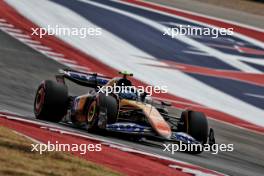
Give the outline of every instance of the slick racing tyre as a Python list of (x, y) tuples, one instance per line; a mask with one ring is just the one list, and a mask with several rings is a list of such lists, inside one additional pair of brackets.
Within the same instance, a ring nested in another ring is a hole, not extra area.
[(206, 117), (203, 113), (199, 112), (191, 111), (189, 113), (189, 134), (193, 137), (198, 141), (204, 144), (207, 142), (208, 134), (208, 123)]
[(107, 114), (107, 124), (111, 124), (116, 122), (117, 121), (118, 109), (118, 104), (116, 98), (113, 98), (115, 97), (109, 95), (109, 96), (104, 95), (106, 94), (100, 94), (99, 98), (100, 106), (100, 107), (105, 108), (106, 108)]
[[(203, 113), (194, 111), (186, 111), (182, 114), (184, 114), (182, 117), (182, 121), (184, 122), (184, 126), (182, 130), (190, 135), (195, 139), (201, 143), (202, 145), (207, 143), (208, 133), (208, 122), (206, 117)], [(187, 151), (190, 153), (197, 154), (202, 152), (202, 148), (201, 150), (193, 151)]]
[[(99, 120), (103, 123), (108, 124), (115, 123), (117, 119), (118, 111), (118, 104), (116, 99), (112, 96), (107, 96), (104, 94), (99, 94), (98, 97), (98, 99), (95, 98), (91, 100), (88, 106), (87, 117), (88, 127), (88, 131), (95, 131), (99, 129), (98, 124)], [(99, 117), (100, 112), (101, 112), (105, 113), (106, 111), (105, 117)], [(102, 122), (102, 121), (106, 121), (104, 122)], [(106, 119), (101, 119), (104, 118)]]
[(94, 132), (98, 130), (99, 129), (98, 126), (98, 112), (99, 114), (98, 105), (98, 100), (97, 102), (96, 97), (93, 97), (88, 103), (87, 110), (86, 119), (87, 117), (88, 131), (90, 132)]
[(64, 84), (58, 83), (54, 81), (48, 80), (44, 80), (40, 85), (37, 90), (34, 103), (34, 112), (37, 119), (49, 121), (53, 122), (57, 122), (61, 121), (64, 116), (66, 115), (68, 106), (68, 90), (66, 86)]

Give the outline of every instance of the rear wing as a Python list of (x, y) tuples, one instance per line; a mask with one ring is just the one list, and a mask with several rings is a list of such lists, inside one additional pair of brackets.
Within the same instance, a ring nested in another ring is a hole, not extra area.
[(108, 81), (112, 78), (96, 73), (89, 73), (83, 72), (67, 69), (61, 69), (60, 68), (58, 76), (57, 74), (56, 77), (57, 82), (61, 82), (65, 84), (65, 78), (79, 85), (85, 86), (88, 87), (97, 88), (103, 86), (108, 83)]

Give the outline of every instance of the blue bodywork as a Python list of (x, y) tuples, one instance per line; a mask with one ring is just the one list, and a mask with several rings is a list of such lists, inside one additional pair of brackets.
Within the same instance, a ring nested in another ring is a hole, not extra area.
[[(140, 134), (138, 135), (147, 134), (152, 134), (154, 137), (154, 134), (151, 127), (144, 126), (133, 123), (122, 122), (118, 122), (120, 123), (108, 124), (107, 123), (106, 130), (114, 132), (120, 132), (132, 134)], [(170, 141), (175, 141), (179, 142), (180, 141), (187, 144), (201, 144), (191, 136), (186, 133), (182, 132), (172, 132), (171, 138)]]
[(72, 71), (68, 71), (68, 76), (74, 79), (76, 79), (84, 81), (97, 81), (98, 84), (103, 84), (103, 85), (107, 83), (110, 80), (108, 79), (103, 78), (100, 76), (96, 76), (83, 73), (76, 72)]
[(192, 144), (198, 144), (201, 143), (196, 140), (191, 136), (186, 133), (182, 132), (173, 132), (171, 136), (171, 140), (182, 141), (183, 143)]
[(119, 132), (132, 133), (136, 133), (140, 134), (148, 132), (151, 132), (151, 127), (144, 126), (133, 123), (129, 123), (125, 122), (121, 123), (120, 121), (120, 123), (108, 124), (106, 127), (107, 130), (112, 131)]

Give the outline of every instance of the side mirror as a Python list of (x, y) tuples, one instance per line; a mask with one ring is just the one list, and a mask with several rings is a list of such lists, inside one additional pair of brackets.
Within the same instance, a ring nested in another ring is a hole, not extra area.
[(143, 102), (148, 94), (145, 92), (141, 94), (140, 93), (140, 98), (142, 102)]

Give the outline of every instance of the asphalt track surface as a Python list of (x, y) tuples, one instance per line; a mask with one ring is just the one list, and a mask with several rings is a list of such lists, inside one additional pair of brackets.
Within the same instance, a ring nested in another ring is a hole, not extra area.
[[(1, 87), (0, 92), (0, 108), (19, 113), (24, 115), (29, 118), (33, 118), (33, 101), (36, 88), (41, 81), (45, 79), (52, 79), (57, 70), (63, 66), (58, 63), (46, 58), (44, 55), (40, 54), (11, 37), (1, 31), (0, 34), (0, 75), (1, 73), (0, 82)], [(226, 144), (230, 143), (234, 144), (234, 152), (221, 152), (216, 155), (211, 154), (206, 152), (196, 156), (178, 152), (173, 155), (167, 152), (163, 152), (161, 147), (136, 143), (129, 141), (116, 138), (117, 137), (92, 135), (100, 138), (109, 139), (139, 149), (188, 162), (195, 164), (230, 175), (236, 175), (247, 176), (252, 175), (257, 176), (263, 175), (264, 169), (264, 164), (263, 160), (264, 156), (263, 152), (264, 140), (264, 136), (262, 135), (250, 132), (215, 121), (209, 120), (210, 126), (214, 128), (216, 132), (216, 137), (217, 143), (222, 143)], [(71, 93), (82, 93), (86, 91), (84, 88), (75, 87), (71, 89)]]

